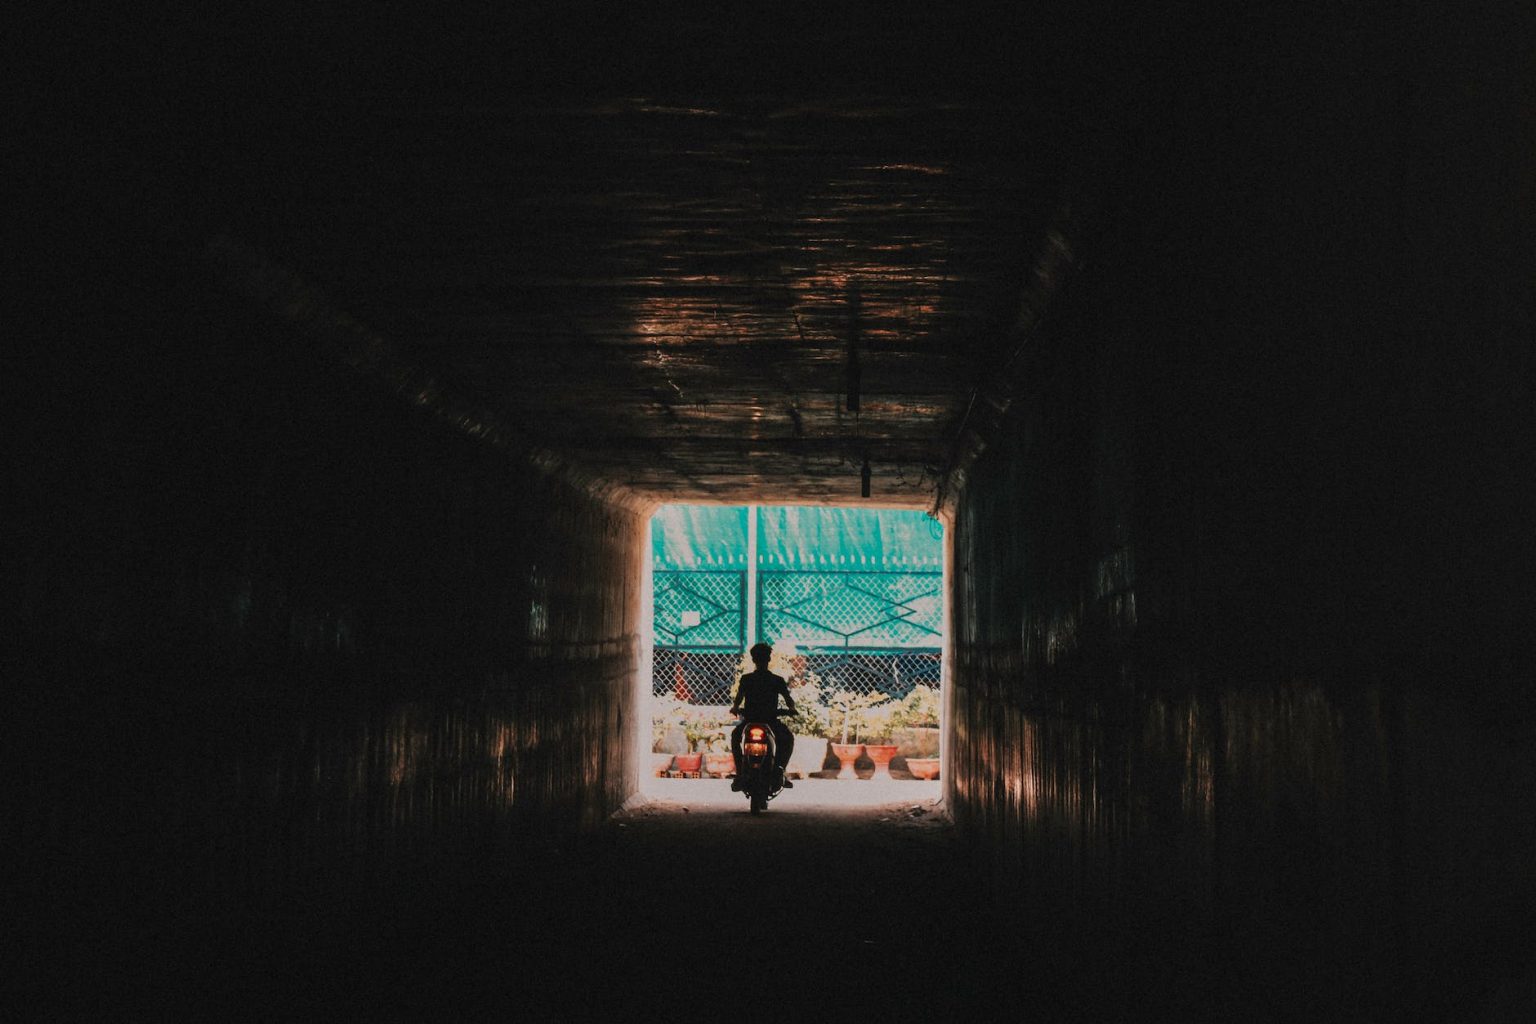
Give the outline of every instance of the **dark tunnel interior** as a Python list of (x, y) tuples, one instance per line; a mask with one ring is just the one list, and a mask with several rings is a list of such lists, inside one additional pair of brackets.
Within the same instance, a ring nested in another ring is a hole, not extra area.
[[(525, 5), (486, 25), (397, 9), (370, 22), (278, 13), (33, 26), (7, 159), (17, 191), (7, 538), (13, 1005), (33, 1019), (394, 1016), (649, 1019), (690, 1006), (750, 1018), (870, 1007), (898, 1019), (1519, 1020), (1536, 1006), (1536, 711), (1530, 655), (1536, 231), (1536, 15), (1522, 5), (1406, 1), (1308, 9), (1278, 4), (1023, 4), (982, 17), (935, 5)], [(885, 505), (932, 510), (949, 544), (943, 803), (920, 836), (771, 811), (755, 849), (709, 810), (629, 819), (640, 783), (646, 520), (665, 502)], [(745, 981), (736, 870), (775, 876), (762, 899), (806, 910), (815, 937), (771, 945), (761, 1004), (732, 1009)], [(903, 898), (933, 921), (919, 983), (895, 960), (865, 959), (840, 922)], [(924, 841), (946, 859), (922, 882), (906, 859)], [(682, 952), (656, 945), (666, 913), (688, 926)]]

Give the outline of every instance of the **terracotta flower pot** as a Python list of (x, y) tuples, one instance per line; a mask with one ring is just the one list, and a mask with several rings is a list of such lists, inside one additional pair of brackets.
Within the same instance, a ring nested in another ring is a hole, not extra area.
[(709, 774), (724, 777), (734, 773), (735, 768), (733, 755), (728, 752), (722, 753), (712, 752), (706, 754), (704, 758), (704, 770)]
[(938, 778), (940, 762), (938, 758), (923, 758), (907, 757), (906, 762), (908, 770), (916, 779), (929, 780)]
[(897, 744), (878, 744), (870, 743), (865, 745), (865, 753), (875, 765), (872, 778), (881, 778), (890, 779), (890, 763), (899, 748)]
[(864, 749), (862, 744), (848, 744), (832, 743), (831, 748), (840, 765), (837, 779), (850, 779), (857, 778), (854, 768), (854, 764)]
[(686, 773), (695, 773), (700, 771), (703, 753), (681, 753), (676, 755), (673, 760), (673, 770)]

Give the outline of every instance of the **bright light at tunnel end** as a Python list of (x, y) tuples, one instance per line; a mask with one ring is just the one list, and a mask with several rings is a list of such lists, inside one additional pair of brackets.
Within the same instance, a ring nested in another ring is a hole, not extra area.
[(742, 506), (673, 504), (660, 506), (647, 524), (646, 560), (641, 577), (637, 787), (649, 797), (703, 799), (747, 803), (729, 788), (734, 766), (729, 744), (736, 721), (729, 712), (738, 679), (753, 668), (745, 649), (761, 639), (775, 648), (768, 669), (785, 680), (797, 712), (783, 717), (795, 738), (787, 773), (797, 784), (774, 809), (802, 806), (865, 806), (895, 801), (938, 802), (943, 783), (947, 536), (942, 522), (919, 510), (846, 506)]

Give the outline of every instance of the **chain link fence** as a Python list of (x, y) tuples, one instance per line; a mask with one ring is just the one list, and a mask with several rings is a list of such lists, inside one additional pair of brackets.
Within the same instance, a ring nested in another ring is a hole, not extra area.
[(699, 648), (725, 650), (744, 646), (745, 633), (746, 573), (741, 571), (658, 571), (653, 574), (653, 627), (656, 646), (683, 649)]
[[(734, 720), (727, 712), (739, 677), (753, 668), (747, 654), (747, 601), (755, 601), (759, 635), (770, 639), (775, 652), (768, 668), (788, 680), (798, 711), (788, 724), (798, 733), (831, 739), (893, 734), (904, 728), (909, 751), (926, 744), (935, 749), (941, 675), (941, 573), (842, 569), (775, 570), (758, 573), (756, 594), (749, 593), (748, 573), (741, 569), (655, 570), (652, 676), (653, 751), (723, 756)], [(702, 766), (682, 769), (683, 773), (729, 771), (728, 762), (705, 759)], [(926, 742), (911, 737), (925, 729), (930, 733)]]
[[(906, 699), (919, 684), (936, 691), (940, 688), (941, 653), (938, 648), (899, 651), (879, 650), (797, 650), (792, 659), (800, 670), (784, 672), (792, 688), (812, 686), (823, 703), (828, 703), (840, 690), (878, 698)], [(658, 644), (652, 654), (652, 694), (694, 705), (729, 706), (736, 681), (743, 670), (743, 652), (739, 649), (717, 650), (664, 648)]]
[(929, 572), (834, 570), (774, 570), (758, 574), (756, 595), (748, 595), (747, 572), (739, 570), (659, 570), (654, 573), (654, 618), (653, 693), (692, 704), (728, 705), (737, 677), (752, 667), (746, 660), (746, 601), (756, 600), (760, 635), (769, 638), (779, 654), (778, 667), (794, 686), (814, 684), (825, 698), (841, 690), (874, 697), (906, 698), (917, 684), (938, 690), (941, 614), (941, 573)]
[(806, 648), (843, 647), (882, 651), (890, 649), (937, 648), (941, 635), (941, 574), (928, 572), (783, 570), (760, 573), (758, 581), (758, 617), (760, 634)]

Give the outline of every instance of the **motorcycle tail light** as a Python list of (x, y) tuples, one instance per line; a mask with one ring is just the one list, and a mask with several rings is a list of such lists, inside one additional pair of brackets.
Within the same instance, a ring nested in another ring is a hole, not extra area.
[(754, 726), (749, 728), (748, 733), (748, 739), (755, 742), (765, 742), (767, 738), (767, 730), (759, 726)]
[(760, 742), (748, 742), (743, 745), (743, 749), (745, 753), (751, 756), (765, 756), (768, 752), (768, 747), (766, 743)]

